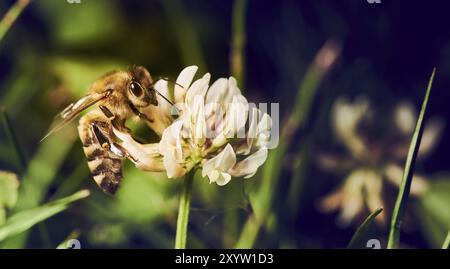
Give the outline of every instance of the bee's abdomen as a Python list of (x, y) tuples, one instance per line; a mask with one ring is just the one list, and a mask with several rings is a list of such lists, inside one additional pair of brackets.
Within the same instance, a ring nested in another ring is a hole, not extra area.
[(83, 147), (84, 152), (87, 158), (89, 168), (95, 181), (104, 192), (111, 194), (115, 193), (122, 179), (122, 159), (100, 144), (92, 131), (91, 124), (93, 124), (94, 120), (89, 118), (89, 114), (80, 119), (80, 123), (78, 127), (79, 134)]

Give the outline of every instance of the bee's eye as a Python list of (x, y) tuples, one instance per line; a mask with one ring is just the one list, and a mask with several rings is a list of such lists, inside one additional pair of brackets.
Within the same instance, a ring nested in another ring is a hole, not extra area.
[(132, 81), (134, 82), (131, 82), (130, 86), (130, 90), (134, 96), (138, 97), (142, 96), (143, 92), (143, 90), (141, 86), (136, 82)]

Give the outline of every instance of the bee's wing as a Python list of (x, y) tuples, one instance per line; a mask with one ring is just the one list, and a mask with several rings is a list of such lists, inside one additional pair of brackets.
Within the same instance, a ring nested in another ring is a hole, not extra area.
[(95, 93), (87, 95), (75, 102), (66, 107), (65, 109), (56, 116), (57, 122), (54, 126), (41, 140), (41, 142), (49, 136), (55, 132), (63, 128), (67, 124), (69, 123), (77, 116), (83, 111), (106, 97), (110, 94), (110, 90), (102, 93)]

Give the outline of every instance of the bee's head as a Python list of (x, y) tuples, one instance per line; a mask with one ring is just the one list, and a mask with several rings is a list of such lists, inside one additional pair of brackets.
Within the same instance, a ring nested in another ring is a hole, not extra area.
[(153, 83), (152, 78), (150, 74), (144, 67), (140, 66), (134, 66), (130, 68), (129, 72), (131, 76), (131, 79), (128, 84), (127, 93), (128, 98), (133, 105), (137, 108), (141, 108), (150, 105), (156, 105), (158, 104), (155, 91), (153, 88)]

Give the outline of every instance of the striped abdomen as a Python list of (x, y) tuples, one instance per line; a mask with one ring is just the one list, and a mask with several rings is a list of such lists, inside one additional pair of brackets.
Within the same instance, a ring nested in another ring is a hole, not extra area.
[[(91, 112), (82, 117), (81, 117), (78, 128), (79, 135), (83, 145), (83, 149), (88, 161), (88, 166), (92, 174), (95, 181), (103, 191), (109, 194), (114, 194), (116, 191), (122, 179), (122, 158), (110, 151), (107, 144), (102, 139), (101, 135), (104, 135), (104, 139), (111, 139), (104, 134), (110, 132), (109, 120), (96, 111), (91, 111)], [(99, 134), (99, 129), (102, 132)]]

